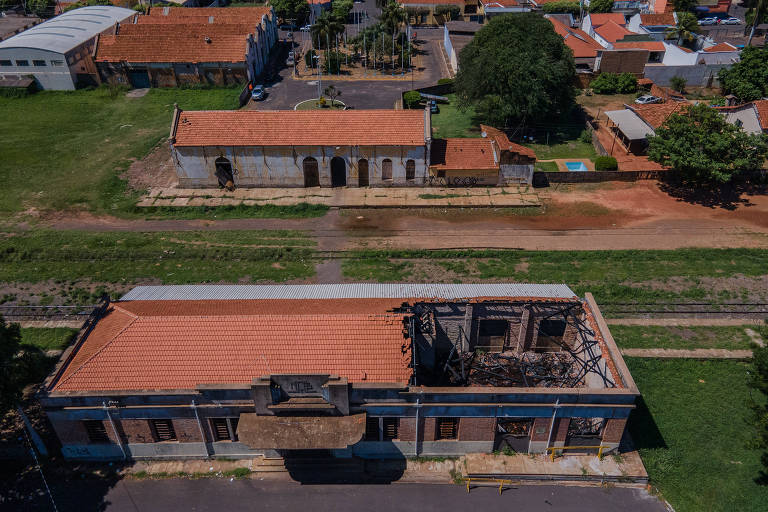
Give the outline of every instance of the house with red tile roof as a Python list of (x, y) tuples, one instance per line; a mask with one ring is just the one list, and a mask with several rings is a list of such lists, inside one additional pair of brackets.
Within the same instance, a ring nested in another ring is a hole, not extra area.
[(562, 37), (564, 42), (572, 51), (577, 71), (594, 71), (598, 70), (596, 62), (606, 48), (581, 29), (570, 27), (554, 17), (545, 15), (553, 25), (554, 30)]
[(661, 41), (665, 40), (667, 31), (675, 26), (677, 22), (677, 13), (665, 13), (655, 14), (639, 13), (631, 16), (627, 24), (627, 28), (634, 33), (645, 34), (657, 41)]
[(276, 18), (269, 7), (208, 8), (153, 7), (147, 15), (137, 15), (131, 22), (117, 25), (113, 34), (101, 36), (97, 41), (93, 57), (102, 81), (121, 83), (137, 87), (174, 87), (200, 83), (218, 85), (230, 85), (254, 81), (263, 72), (271, 49), (277, 41)]
[(334, 456), (377, 458), (456, 455), (510, 448), (519, 452), (538, 453), (587, 439), (590, 446), (601, 446), (603, 453), (617, 450), (639, 392), (592, 295), (578, 297), (564, 284), (489, 284), (198, 285), (136, 287), (116, 302), (105, 301), (94, 310), (37, 395), (67, 458), (109, 460), (284, 456), (306, 449), (333, 451)]
[(626, 26), (626, 19), (624, 15), (620, 13), (590, 13), (585, 15), (581, 22), (581, 29), (588, 34), (593, 37), (595, 29), (608, 23), (609, 22), (622, 27)]

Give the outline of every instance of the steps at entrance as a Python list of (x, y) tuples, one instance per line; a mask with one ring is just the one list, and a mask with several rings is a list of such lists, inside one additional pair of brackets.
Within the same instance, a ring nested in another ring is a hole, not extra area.
[(262, 458), (255, 463), (253, 467), (253, 472), (287, 472), (287, 469), (285, 467), (283, 458)]

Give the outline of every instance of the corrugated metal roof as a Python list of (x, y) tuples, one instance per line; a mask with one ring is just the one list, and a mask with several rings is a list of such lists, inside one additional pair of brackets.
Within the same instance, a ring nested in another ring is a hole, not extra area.
[(13, 48), (30, 48), (50, 51), (58, 53), (64, 53), (87, 41), (96, 35), (117, 23), (138, 13), (134, 10), (111, 6), (88, 6), (69, 11), (64, 13), (5, 40), (0, 43), (0, 49)]
[(391, 284), (357, 283), (352, 284), (276, 285), (185, 285), (139, 286), (131, 290), (120, 299), (124, 301), (139, 300), (236, 300), (259, 299), (319, 299), (418, 298), (432, 298), (448, 300), (486, 297), (576, 298), (576, 294), (565, 284), (539, 284), (517, 283), (485, 284)]

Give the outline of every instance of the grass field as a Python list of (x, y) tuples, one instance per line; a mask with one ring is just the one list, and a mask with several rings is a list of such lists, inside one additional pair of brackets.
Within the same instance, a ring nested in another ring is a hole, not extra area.
[(351, 280), (434, 282), (463, 282), (508, 281), (548, 283), (567, 283), (578, 295), (591, 291), (599, 302), (620, 302), (624, 301), (657, 302), (676, 300), (695, 300), (720, 301), (768, 298), (768, 292), (759, 278), (768, 273), (765, 264), (768, 251), (745, 249), (684, 249), (680, 250), (562, 251), (489, 251), (468, 250), (422, 251), (354, 251), (341, 263), (344, 276)]
[(438, 138), (465, 137), (479, 137), (481, 136), (478, 124), (474, 119), (474, 109), (470, 108), (465, 111), (459, 110), (457, 106), (457, 99), (455, 94), (447, 94), (450, 104), (439, 104), (439, 113), (432, 115), (431, 120), (433, 131), (433, 137)]
[(550, 161), (537, 161), (535, 165), (535, 170), (545, 172), (559, 172), (559, 168), (556, 162)]
[(107, 89), (83, 90), (67, 92), (45, 91), (20, 99), (0, 98), (0, 131), (4, 143), (0, 163), (0, 214), (7, 215), (30, 210), (60, 210), (74, 208), (103, 212), (118, 213), (132, 209), (135, 197), (126, 196), (124, 183), (118, 177), (128, 166), (132, 158), (142, 158), (164, 137), (168, 136), (174, 103), (185, 109), (237, 109), (238, 88), (201, 90), (151, 89), (145, 97), (128, 99), (123, 92), (113, 99)]
[(596, 158), (597, 154), (592, 144), (582, 142), (578, 140), (573, 140), (565, 142), (550, 144), (551, 145), (541, 144), (525, 144), (534, 150), (538, 159), (545, 160), (573, 158), (576, 159), (591, 159)]
[(77, 333), (77, 329), (61, 328), (21, 328), (22, 340), (22, 344), (36, 347), (42, 350), (63, 350), (70, 344)]
[(314, 265), (309, 259), (313, 251), (314, 242), (302, 233), (294, 231), (232, 231), (125, 233), (97, 233), (73, 231), (40, 231), (19, 233), (0, 233), (0, 282), (9, 283), (17, 282), (34, 283), (47, 280), (56, 280), (63, 287), (74, 287), (76, 281), (83, 280), (106, 283), (131, 283), (147, 280), (165, 283), (177, 283), (282, 281), (306, 278), (314, 274)]
[(747, 442), (756, 434), (745, 421), (749, 391), (746, 385), (749, 364), (729, 361), (663, 360), (627, 358), (627, 364), (643, 396), (636, 411), (632, 413), (629, 429), (644, 461), (652, 483), (678, 512), (755, 512), (768, 510), (768, 486), (760, 486), (753, 480), (758, 476), (760, 452), (746, 448)]
[(611, 325), (610, 330), (620, 348), (638, 348), (699, 349), (749, 349), (751, 345), (751, 338), (745, 333), (745, 328), (757, 329), (754, 325), (736, 326), (688, 326), (684, 327), (668, 326), (645, 326)]

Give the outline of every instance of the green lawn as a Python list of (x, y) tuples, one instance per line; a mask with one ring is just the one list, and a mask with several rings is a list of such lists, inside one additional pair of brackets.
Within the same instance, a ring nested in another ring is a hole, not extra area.
[(45, 280), (56, 280), (70, 283), (79, 280), (112, 283), (129, 283), (144, 279), (156, 280), (164, 283), (251, 282), (266, 280), (279, 282), (310, 277), (314, 274), (314, 266), (310, 259), (314, 242), (301, 232), (291, 231), (223, 231), (128, 233), (112, 232), (98, 233), (74, 231), (39, 231), (18, 233), (0, 233), (0, 283), (21, 282), (33, 283)]
[(481, 137), (479, 127), (473, 119), (475, 113), (473, 108), (469, 108), (464, 111), (458, 110), (456, 94), (447, 94), (450, 104), (439, 104), (439, 113), (432, 115), (431, 119), (434, 138), (473, 137)]
[(558, 172), (559, 168), (556, 162), (548, 161), (547, 162), (537, 161), (535, 165), (535, 170), (545, 172)]
[(44, 350), (63, 350), (71, 343), (78, 331), (77, 329), (63, 328), (23, 328), (21, 331), (23, 345), (30, 345)]
[(768, 510), (768, 486), (760, 486), (753, 480), (758, 476), (760, 452), (746, 447), (755, 434), (746, 421), (749, 392), (746, 383), (750, 364), (731, 361), (664, 360), (627, 358), (626, 362), (643, 396), (631, 417), (629, 429), (644, 461), (652, 483), (678, 512), (744, 512)]
[[(660, 302), (674, 300), (700, 301), (722, 301), (750, 298), (768, 298), (768, 292), (757, 278), (752, 284), (752, 288), (742, 288), (740, 284), (729, 285), (725, 290), (724, 280), (731, 278), (740, 283), (743, 278), (758, 277), (768, 274), (765, 263), (768, 258), (768, 251), (753, 249), (683, 249), (667, 251), (660, 250), (574, 251), (453, 250), (431, 251), (424, 250), (360, 251), (350, 252), (342, 267), (345, 277), (351, 280), (368, 280), (391, 281), (407, 279), (417, 282), (458, 282), (507, 281), (547, 283), (566, 283), (578, 294), (592, 291), (598, 302)], [(440, 266), (445, 263), (462, 266), (458, 271), (443, 271)]]
[(20, 99), (0, 98), (0, 132), (3, 144), (0, 166), (0, 214), (7, 215), (32, 209), (55, 210), (77, 208), (118, 213), (132, 208), (135, 199), (126, 196), (124, 183), (117, 176), (128, 167), (131, 158), (141, 159), (163, 138), (168, 136), (174, 103), (185, 109), (232, 109), (238, 107), (239, 88), (198, 90), (168, 89), (152, 89), (143, 98), (127, 98), (122, 91), (116, 98), (110, 97), (109, 89), (69, 91), (45, 91)]
[(716, 348), (721, 349), (749, 349), (751, 345), (751, 338), (745, 333), (745, 328), (757, 329), (754, 325), (736, 326), (645, 326), (611, 325), (610, 330), (618, 345), (623, 348), (643, 348), (698, 349)]
[(593, 145), (591, 144), (582, 142), (578, 140), (573, 140), (549, 145), (543, 144), (526, 144), (526, 146), (531, 148), (535, 151), (537, 158), (541, 160), (564, 159), (594, 159), (597, 155)]

